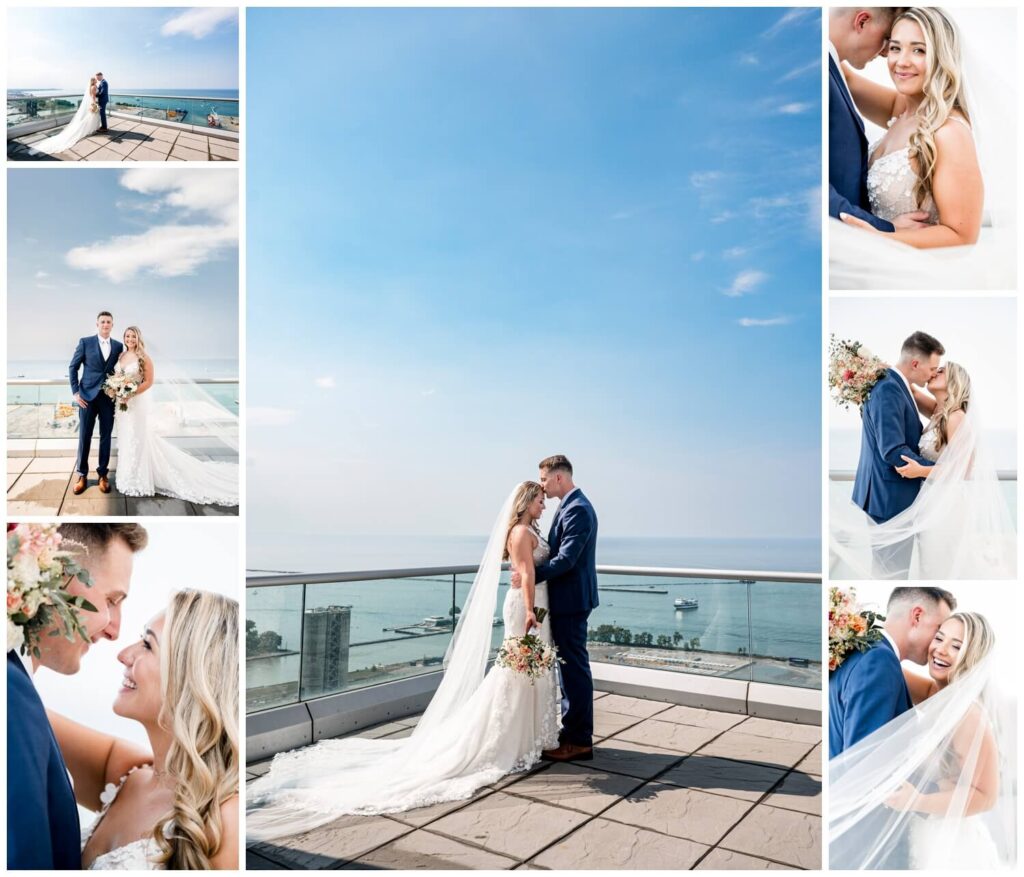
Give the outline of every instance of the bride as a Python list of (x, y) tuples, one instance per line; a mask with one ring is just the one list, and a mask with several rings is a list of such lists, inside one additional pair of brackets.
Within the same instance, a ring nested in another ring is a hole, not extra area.
[(905, 868), (924, 870), (985, 870), (1013, 866), (1015, 811), (1011, 729), (1004, 724), (1002, 701), (995, 695), (996, 671), (993, 630), (986, 618), (976, 612), (955, 612), (939, 627), (928, 649), (928, 678), (904, 671), (914, 707), (829, 761), (830, 787), (830, 867), (842, 870)]
[(238, 505), (239, 467), (236, 463), (201, 460), (180, 449), (160, 433), (157, 414), (150, 390), (154, 387), (156, 367), (151, 356), (147, 353), (141, 330), (134, 325), (126, 329), (123, 336), (124, 348), (115, 367), (116, 373), (142, 379), (138, 389), (127, 405), (127, 410), (116, 410), (118, 453), (115, 479), (118, 490), (124, 495), (136, 497), (151, 497), (157, 493), (200, 504)]
[[(913, 386), (913, 395), (919, 411), (929, 421), (919, 441), (919, 454), (936, 465), (926, 466), (903, 454), (905, 465), (895, 468), (901, 478), (926, 479), (919, 494), (908, 509), (882, 523), (876, 523), (846, 498), (830, 504), (830, 527), (831, 575), (840, 579), (999, 579), (1016, 577), (1016, 531), (982, 438), (969, 373), (959, 363), (947, 362), (926, 384), (927, 393)], [(912, 544), (912, 551), (898, 550)]]
[[(887, 132), (869, 147), (867, 186), (872, 214), (890, 220), (901, 214), (918, 211), (927, 215), (926, 226), (883, 233), (856, 217), (845, 214), (830, 223), (830, 271), (832, 288), (928, 288), (957, 286), (986, 287), (1011, 284), (1006, 279), (1013, 253), (993, 250), (1013, 246), (1012, 240), (1002, 236), (1013, 229), (1000, 228), (994, 236), (992, 224), (1007, 225), (1005, 214), (993, 224), (993, 201), (1006, 195), (994, 190), (987, 199), (981, 167), (1005, 169), (991, 152), (1006, 145), (989, 146), (987, 163), (980, 158), (975, 135), (977, 108), (968, 95), (962, 37), (954, 20), (941, 9), (915, 6), (897, 15), (884, 51), (893, 88), (876, 83), (845, 65), (843, 72), (857, 108), (865, 118)], [(989, 129), (989, 140), (1000, 139)], [(932, 250), (931, 256), (913, 250)]]
[(316, 828), (343, 815), (392, 813), (468, 797), (482, 787), (510, 773), (527, 770), (537, 763), (543, 751), (558, 745), (560, 694), (553, 669), (536, 680), (495, 665), (484, 675), (491, 650), (494, 613), (503, 558), (522, 576), (521, 588), (510, 587), (502, 607), (506, 638), (531, 632), (550, 645), (550, 622), (546, 617), (539, 624), (534, 608), (548, 608), (546, 584), (535, 582), (534, 565), (547, 559), (550, 552), (536, 525), (544, 509), (544, 490), (540, 484), (528, 481), (519, 485), (502, 508), (447, 652), (442, 682), (410, 737), (396, 740), (351, 738), (321, 741), (313, 746), (276, 756), (268, 774), (247, 786), (246, 833), (250, 842), (271, 840)]
[(32, 150), (52, 155), (65, 151), (83, 139), (96, 132), (100, 127), (100, 119), (97, 102), (97, 78), (92, 76), (86, 93), (82, 98), (77, 111), (69, 123), (58, 133), (41, 141), (29, 145)]
[(149, 622), (139, 641), (121, 651), (117, 658), (125, 667), (124, 682), (113, 704), (114, 713), (142, 724), (149, 738), (150, 750), (89, 728), (50, 711), (50, 720), (72, 779), (78, 804), (99, 814), (82, 833), (82, 867), (87, 870), (198, 869), (238, 869), (238, 603), (218, 594), (185, 589), (172, 594), (167, 609)]

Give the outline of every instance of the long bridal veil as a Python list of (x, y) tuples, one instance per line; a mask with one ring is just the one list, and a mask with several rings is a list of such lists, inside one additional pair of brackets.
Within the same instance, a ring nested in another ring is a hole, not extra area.
[(444, 659), (444, 671), (440, 685), (410, 737), (399, 740), (350, 738), (322, 741), (307, 748), (276, 756), (267, 775), (248, 785), (246, 831), (249, 842), (267, 841), (311, 830), (346, 814), (398, 812), (443, 801), (465, 798), (478, 788), (501, 777), (507, 770), (489, 767), (488, 748), (498, 746), (502, 720), (508, 718), (497, 714), (480, 715), (473, 709), (474, 699), (481, 693), (491, 649), (494, 616), (508, 523), (518, 485), (502, 505)]
[[(1007, 7), (986, 9), (958, 9), (953, 17), (962, 36), (964, 76), (974, 138), (985, 191), (985, 200), (980, 237), (976, 245), (923, 250), (829, 219), (829, 282), (832, 289), (1008, 289), (1016, 288), (1017, 214), (1017, 135), (1015, 114), (1006, 112), (1006, 107), (1015, 106), (1017, 92), (1015, 39), (1017, 9)], [(1002, 59), (1006, 57), (1015, 59), (1007, 64)]]
[(35, 151), (51, 155), (63, 152), (99, 128), (99, 117), (98, 112), (93, 112), (92, 107), (93, 100), (87, 87), (84, 93), (76, 113), (60, 132), (43, 140), (30, 144), (30, 148)]
[(831, 578), (838, 579), (1008, 579), (1016, 576), (1016, 529), (998, 479), (998, 474), (982, 434), (976, 405), (972, 403), (964, 419), (922, 485), (917, 498), (909, 508), (883, 524), (876, 524), (845, 496), (830, 502), (829, 538)]
[(836, 870), (887, 869), (979, 869), (1012, 868), (1016, 858), (1016, 723), (1013, 695), (998, 691), (998, 666), (993, 652), (966, 675), (829, 761), (829, 866)]

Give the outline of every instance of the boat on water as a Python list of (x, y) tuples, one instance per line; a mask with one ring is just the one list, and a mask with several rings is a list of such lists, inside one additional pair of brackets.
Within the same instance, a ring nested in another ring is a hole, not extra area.
[(699, 601), (696, 599), (692, 599), (680, 597), (675, 599), (674, 604), (675, 611), (697, 610), (699, 607)]

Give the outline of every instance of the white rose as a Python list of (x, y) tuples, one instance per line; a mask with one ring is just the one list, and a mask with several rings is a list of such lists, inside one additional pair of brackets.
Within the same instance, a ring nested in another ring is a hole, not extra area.
[(866, 359), (870, 359), (874, 357), (873, 352), (869, 348), (864, 345), (858, 347), (856, 352), (859, 357)]
[(15, 579), (20, 585), (23, 590), (31, 589), (39, 580), (39, 568), (37, 559), (32, 555), (25, 553), (19, 553), (14, 559), (12, 571)]
[(7, 650), (19, 651), (24, 642), (24, 637), (22, 628), (8, 619), (7, 624)]

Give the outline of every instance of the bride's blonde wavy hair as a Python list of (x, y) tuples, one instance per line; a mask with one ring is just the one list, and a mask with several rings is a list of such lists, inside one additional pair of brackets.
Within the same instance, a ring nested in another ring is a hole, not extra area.
[(893, 25), (904, 19), (917, 23), (923, 33), (926, 50), (926, 66), (923, 99), (917, 111), (918, 126), (909, 139), (909, 157), (916, 160), (918, 167), (918, 178), (913, 191), (916, 205), (920, 208), (932, 193), (932, 184), (937, 158), (935, 134), (948, 120), (952, 112), (959, 112), (970, 125), (971, 117), (967, 103), (963, 66), (961, 37), (956, 25), (944, 10), (932, 7), (914, 7), (905, 9), (894, 19)]
[(950, 671), (947, 681), (951, 684), (977, 667), (992, 650), (995, 644), (995, 635), (989, 622), (984, 616), (975, 612), (959, 611), (950, 615), (947, 620), (957, 619), (963, 624), (964, 634), (961, 649), (957, 660)]
[(947, 362), (945, 367), (947, 396), (936, 415), (936, 428), (937, 434), (936, 447), (939, 451), (949, 443), (948, 429), (949, 419), (954, 412), (959, 411), (966, 413), (970, 404), (971, 394), (971, 379), (965, 368), (954, 362)]
[(170, 870), (210, 870), (210, 858), (220, 850), (223, 836), (221, 805), (239, 792), (238, 699), (238, 603), (221, 595), (189, 589), (173, 593), (166, 612), (161, 653), (162, 704), (159, 724), (173, 736), (164, 768), (174, 780), (174, 801), (171, 812), (159, 820), (152, 833), (161, 852), (157, 863)]
[[(543, 486), (536, 482), (526, 481), (519, 486), (514, 498), (506, 531), (506, 537), (502, 561), (510, 560), (509, 545), (509, 538), (514, 527), (518, 524), (520, 519), (538, 495), (543, 493)], [(530, 523), (530, 528), (539, 536), (539, 530), (536, 519)]]

